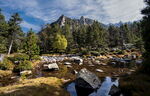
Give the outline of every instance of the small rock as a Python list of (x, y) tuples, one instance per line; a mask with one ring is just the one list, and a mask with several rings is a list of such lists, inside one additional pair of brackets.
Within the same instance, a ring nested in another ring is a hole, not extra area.
[(58, 67), (57, 63), (52, 63), (50, 64), (45, 64), (43, 65), (45, 70), (54, 70), (52, 69), (56, 70), (59, 70), (59, 65)]
[(65, 62), (64, 65), (71, 65), (71, 63), (69, 62)]
[(71, 65), (67, 65), (66, 64), (67, 68), (72, 68), (72, 66)]
[(131, 72), (135, 72), (135, 70), (130, 70)]
[(21, 77), (17, 76), (12, 76), (11, 79), (19, 79)]
[(26, 71), (22, 71), (21, 70), (20, 75), (24, 75), (22, 74), (27, 75), (33, 74), (32, 73), (32, 71), (30, 70), (24, 70)]
[(78, 74), (78, 71), (74, 70), (74, 74)]
[(103, 63), (100, 65), (107, 66), (107, 64)]
[(88, 66), (93, 67), (96, 65), (91, 64)]
[(96, 69), (96, 72), (102, 72), (100, 73), (104, 72), (104, 71), (100, 69)]

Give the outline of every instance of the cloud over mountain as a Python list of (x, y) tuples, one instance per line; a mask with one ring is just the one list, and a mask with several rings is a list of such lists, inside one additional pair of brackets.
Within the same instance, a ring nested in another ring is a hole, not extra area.
[[(0, 0), (0, 8), (2, 8), (5, 12), (6, 15), (11, 14), (14, 12), (19, 12), (25, 19), (26, 24), (22, 24), (23, 26), (28, 28), (29, 26), (27, 25), (32, 24), (36, 28), (35, 26), (39, 26), (42, 24), (50, 23), (56, 20), (59, 16), (63, 14), (70, 17), (75, 18), (80, 18), (80, 16), (84, 16), (88, 18), (95, 19), (103, 23), (116, 23), (120, 21), (125, 22), (131, 21), (138, 20), (142, 18), (142, 14), (141, 16), (140, 11), (145, 6), (143, 0)], [(39, 19), (39, 23), (34, 23), (34, 18), (37, 22)]]

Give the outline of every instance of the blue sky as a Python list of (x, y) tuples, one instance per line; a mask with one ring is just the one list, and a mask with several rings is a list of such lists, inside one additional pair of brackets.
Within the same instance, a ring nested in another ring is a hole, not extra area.
[(82, 16), (84, 16), (88, 18), (94, 19), (106, 24), (111, 23), (116, 23), (122, 21), (122, 22), (126, 22), (139, 20), (143, 17), (142, 16), (139, 11), (145, 7), (143, 0), (0, 0), (0, 9), (1, 7), (6, 18), (8, 21), (10, 17), (14, 12), (18, 12), (20, 15), (24, 20), (21, 24), (22, 27), (25, 32), (29, 30), (31, 27), (34, 31), (38, 32), (44, 24), (50, 23), (56, 20), (63, 14), (66, 16), (73, 18), (79, 18)]

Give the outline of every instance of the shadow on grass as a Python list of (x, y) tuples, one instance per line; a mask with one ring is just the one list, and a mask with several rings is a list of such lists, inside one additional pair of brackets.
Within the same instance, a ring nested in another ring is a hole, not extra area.
[(120, 80), (120, 87), (124, 95), (125, 96), (150, 96), (150, 76), (145, 74), (140, 73), (137, 73), (133, 74), (130, 76), (124, 78)]
[(28, 86), (20, 87), (14, 90), (8, 91), (7, 91), (4, 93), (0, 94), (0, 96), (69, 96), (69, 95), (63, 88), (59, 88), (45, 84), (41, 84), (40, 86)]

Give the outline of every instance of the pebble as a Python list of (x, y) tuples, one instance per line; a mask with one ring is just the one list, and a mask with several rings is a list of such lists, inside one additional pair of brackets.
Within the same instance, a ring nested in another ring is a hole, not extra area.
[(100, 73), (104, 72), (104, 71), (100, 69), (96, 69), (97, 72), (102, 72)]

